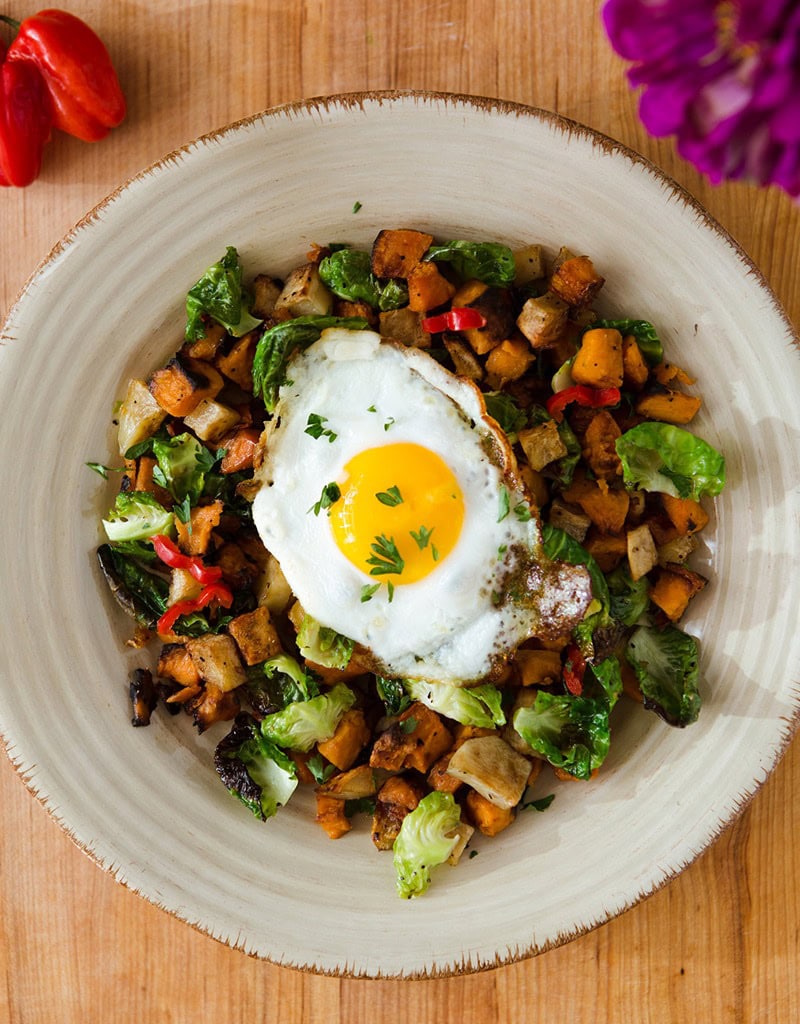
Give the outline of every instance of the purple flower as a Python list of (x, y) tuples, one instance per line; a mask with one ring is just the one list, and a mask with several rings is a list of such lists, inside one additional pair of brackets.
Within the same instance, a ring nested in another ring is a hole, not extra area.
[(776, 183), (795, 198), (800, 197), (800, 0), (606, 0), (602, 15), (610, 41), (619, 55), (635, 63), (628, 73), (632, 87), (643, 87), (640, 99), (640, 118), (651, 135), (676, 135), (678, 152), (716, 183), (729, 179), (743, 179), (762, 184)]

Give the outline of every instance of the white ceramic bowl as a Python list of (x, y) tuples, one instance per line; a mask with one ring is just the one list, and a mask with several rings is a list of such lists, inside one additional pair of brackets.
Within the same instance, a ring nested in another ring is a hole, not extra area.
[[(798, 718), (800, 559), (798, 475), (800, 367), (796, 336), (758, 272), (734, 243), (689, 197), (646, 162), (610, 141), (552, 115), (505, 104), (447, 96), (375, 95), (315, 101), (270, 111), (193, 143), (136, 177), (92, 212), (47, 258), (24, 289), (3, 331), (0, 366), (3, 431), (0, 483), (5, 509), (0, 558), (3, 567), (0, 719), (9, 754), (33, 791), (81, 847), (130, 888), (223, 941), (281, 964), (368, 976), (420, 976), (502, 964), (567, 940), (629, 907), (690, 863), (736, 815), (781, 756)], [(112, 494), (83, 463), (113, 458), (112, 405), (130, 374), (144, 375), (178, 346), (185, 291), (229, 243), (238, 246), (245, 268), (281, 274), (301, 260), (310, 243), (343, 240), (366, 244), (385, 226), (417, 226), (444, 238), (497, 239), (514, 246), (536, 240), (590, 254), (607, 279), (604, 308), (656, 321), (672, 358), (699, 376), (705, 403), (695, 429), (727, 454), (729, 475), (706, 550), (712, 584), (696, 601), (686, 628), (702, 638), (703, 713), (692, 728), (677, 731), (631, 705), (616, 714), (612, 752), (596, 784), (543, 784), (558, 795), (546, 814), (525, 812), (514, 827), (454, 869), (441, 868), (426, 897), (405, 903), (395, 896), (391, 855), (375, 853), (365, 829), (334, 843), (313, 823), (310, 795), (301, 795), (266, 825), (258, 822), (220, 786), (210, 759), (218, 732), (198, 738), (186, 717), (158, 714), (145, 731), (128, 726), (127, 673), (141, 658), (123, 645), (131, 627), (109, 596), (95, 566), (99, 516)]]

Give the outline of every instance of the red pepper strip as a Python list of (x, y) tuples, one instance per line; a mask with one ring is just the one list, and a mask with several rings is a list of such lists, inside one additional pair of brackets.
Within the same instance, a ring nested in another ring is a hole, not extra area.
[(429, 333), (440, 333), (446, 330), (456, 331), (480, 328), (486, 325), (486, 319), (478, 310), (468, 307), (455, 307), (449, 311), (441, 314), (426, 318), (422, 320), (422, 328)]
[(155, 535), (151, 539), (156, 553), (161, 560), (170, 567), (186, 570), (199, 582), (203, 584), (208, 584), (216, 582), (222, 578), (222, 569), (216, 566), (206, 566), (199, 556), (188, 556), (182, 553), (169, 538), (164, 535)]
[(22, 21), (17, 36), (8, 50), (7, 61), (33, 63), (44, 78), (49, 93), (53, 115), (53, 126), (87, 142), (100, 140), (122, 121), (126, 112), (126, 103), (108, 52), (101, 40), (87, 24), (70, 13), (54, 9), (46, 9)]
[(563, 411), (568, 404), (575, 402), (582, 406), (589, 408), (599, 408), (619, 404), (622, 395), (617, 387), (601, 388), (595, 388), (582, 385), (574, 385), (556, 393), (547, 400), (546, 407), (548, 412), (555, 420), (560, 421), (563, 415)]
[(23, 187), (28, 185), (39, 175), (44, 147), (50, 137), (52, 124), (51, 105), (46, 85), (37, 68), (31, 63), (5, 60), (0, 67), (0, 185)]
[(583, 679), (586, 667), (585, 659), (576, 645), (572, 644), (568, 647), (566, 659), (562, 673), (564, 682), (568, 691), (575, 696), (581, 696), (583, 689)]
[(232, 605), (233, 597), (231, 590), (223, 583), (216, 582), (205, 586), (197, 598), (184, 600), (176, 602), (165, 611), (157, 622), (157, 632), (161, 635), (169, 634), (178, 618), (199, 610), (215, 599), (223, 608), (228, 608)]

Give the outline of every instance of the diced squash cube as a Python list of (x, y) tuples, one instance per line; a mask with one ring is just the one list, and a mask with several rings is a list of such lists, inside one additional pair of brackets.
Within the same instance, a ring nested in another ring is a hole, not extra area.
[(128, 449), (154, 435), (166, 417), (167, 413), (156, 400), (143, 380), (131, 379), (118, 415), (118, 444), (120, 455), (124, 456)]
[(631, 334), (623, 338), (623, 381), (626, 387), (637, 392), (647, 383), (649, 375), (649, 369), (646, 361), (636, 340)]
[(700, 398), (676, 391), (666, 391), (668, 392), (643, 395), (638, 399), (635, 407), (638, 414), (647, 418), (677, 425), (683, 425), (689, 423), (700, 409), (702, 402)]
[(393, 776), (386, 781), (379, 791), (372, 826), (372, 841), (379, 850), (391, 850), (406, 815), (416, 808), (424, 793), (423, 787), (415, 780), (402, 776)]
[(602, 572), (611, 572), (627, 554), (627, 537), (625, 533), (594, 533), (585, 540), (584, 545), (586, 549), (594, 558)]
[(417, 312), (425, 313), (450, 301), (456, 289), (440, 272), (433, 262), (420, 262), (409, 274), (408, 278), (409, 300), (410, 309)]
[(351, 830), (352, 826), (345, 813), (345, 805), (342, 800), (320, 793), (316, 793), (316, 821), (325, 831), (331, 839), (338, 839)]
[[(461, 333), (478, 355), (486, 354), (509, 338), (514, 331), (513, 303), (510, 292), (506, 287), (490, 286), (483, 289), (477, 297), (468, 303), (468, 307), (478, 311), (484, 318), (486, 322), (483, 327), (466, 329)], [(519, 353), (524, 353), (524, 349), (519, 349)]]
[(212, 361), (227, 334), (226, 330), (221, 324), (214, 323), (206, 325), (204, 336), (188, 344), (184, 350), (190, 358), (206, 361)]
[(706, 526), (709, 520), (709, 516), (698, 502), (688, 498), (683, 498), (662, 494), (661, 498), (664, 509), (671, 522), (676, 528), (680, 535), (691, 534), (698, 532)]
[(378, 737), (374, 744), (370, 757), (370, 766), (395, 771), (405, 768), (413, 768), (426, 774), (432, 764), (452, 746), (452, 736), (438, 714), (419, 702), (415, 702), (399, 717), (398, 721)]
[(218, 354), (215, 359), (215, 365), (222, 374), (245, 391), (252, 392), (252, 368), (258, 337), (257, 332), (250, 332), (235, 341), (227, 352)]
[(433, 242), (433, 237), (425, 232), (409, 229), (387, 229), (380, 231), (373, 244), (371, 255), (371, 270), (378, 278), (408, 278), (410, 274), (418, 265)]
[(492, 390), (500, 390), (509, 382), (517, 380), (525, 374), (530, 366), (535, 361), (535, 356), (527, 340), (522, 337), (513, 337), (500, 342), (488, 355), (485, 366), (489, 385)]
[(160, 406), (170, 415), (180, 418), (187, 416), (194, 410), (203, 398), (214, 398), (223, 387), (223, 380), (215, 368), (208, 363), (187, 358), (180, 360), (174, 357), (167, 365), (151, 374), (148, 383), (149, 390)]
[(623, 380), (622, 336), (618, 330), (603, 328), (596, 328), (586, 332), (571, 368), (572, 377), (575, 383), (598, 388), (620, 387)]
[(362, 711), (356, 708), (350, 708), (341, 718), (332, 737), (324, 742), (318, 743), (317, 749), (328, 761), (341, 771), (349, 769), (370, 739), (371, 733)]
[(175, 524), (178, 536), (178, 545), (183, 552), (190, 555), (202, 555), (207, 552), (210, 542), (212, 532), (219, 524), (222, 515), (223, 505), (222, 501), (218, 500), (204, 506), (197, 506), (191, 509), (189, 525), (176, 518)]
[(601, 409), (594, 414), (584, 433), (582, 452), (584, 458), (595, 476), (609, 481), (622, 475), (622, 465), (614, 444), (622, 432), (611, 413), (605, 409)]
[(472, 823), (483, 834), (489, 836), (495, 836), (513, 823), (515, 816), (514, 807), (508, 808), (501, 807), (491, 802), (475, 790), (471, 790), (466, 796), (466, 808)]
[(220, 464), (220, 469), (223, 474), (237, 473), (254, 468), (254, 461), (261, 432), (257, 428), (249, 427), (241, 427), (226, 437), (220, 438), (220, 444), (226, 452)]
[(564, 492), (563, 496), (566, 501), (579, 505), (597, 527), (604, 533), (618, 533), (622, 530), (629, 509), (630, 499), (627, 491), (620, 489), (612, 489), (603, 481), (589, 480), (582, 472), (576, 472), (573, 482)]
[(604, 278), (597, 273), (590, 258), (586, 256), (576, 256), (563, 261), (552, 275), (550, 282), (550, 289), (571, 306), (585, 305), (593, 300), (604, 284)]
[(691, 598), (705, 586), (707, 581), (703, 576), (681, 565), (670, 563), (665, 569), (661, 569), (654, 585), (649, 592), (651, 600), (659, 607), (672, 622), (676, 622), (684, 614)]

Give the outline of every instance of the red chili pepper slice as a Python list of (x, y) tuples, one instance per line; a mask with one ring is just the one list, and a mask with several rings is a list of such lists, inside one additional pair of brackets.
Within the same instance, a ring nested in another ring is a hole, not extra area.
[(447, 330), (456, 331), (480, 328), (486, 325), (486, 319), (478, 310), (468, 307), (456, 307), (447, 312), (422, 319), (422, 328), (429, 333), (440, 333)]
[(177, 619), (182, 616), (200, 610), (215, 599), (223, 608), (229, 608), (233, 600), (232, 592), (225, 584), (218, 582), (206, 585), (197, 598), (179, 601), (170, 606), (162, 615), (157, 622), (157, 632), (162, 635), (170, 633)]
[(186, 570), (199, 582), (203, 584), (214, 583), (222, 578), (222, 569), (216, 566), (206, 566), (199, 556), (188, 556), (182, 553), (172, 541), (164, 535), (155, 535), (151, 539), (156, 553), (161, 560), (170, 567)]
[(33, 64), (40, 73), (48, 90), (54, 126), (85, 141), (99, 141), (123, 120), (126, 112), (126, 103), (107, 49), (95, 32), (83, 21), (70, 13), (55, 9), (45, 9), (22, 21), (7, 54), (7, 62)]
[(583, 680), (587, 662), (576, 645), (572, 644), (567, 649), (566, 660), (562, 671), (562, 675), (567, 691), (576, 696), (581, 696), (583, 689)]
[(547, 400), (546, 407), (548, 412), (555, 420), (560, 421), (563, 415), (563, 411), (568, 404), (575, 402), (582, 406), (590, 408), (600, 408), (618, 404), (621, 399), (621, 392), (617, 387), (601, 388), (595, 388), (582, 385), (574, 385), (556, 393)]
[[(53, 120), (50, 100), (45, 82), (33, 63), (5, 60), (0, 67), (0, 185), (22, 187), (29, 185), (39, 175), (44, 147), (50, 137)], [(1, 59), (4, 48), (0, 52)]]

